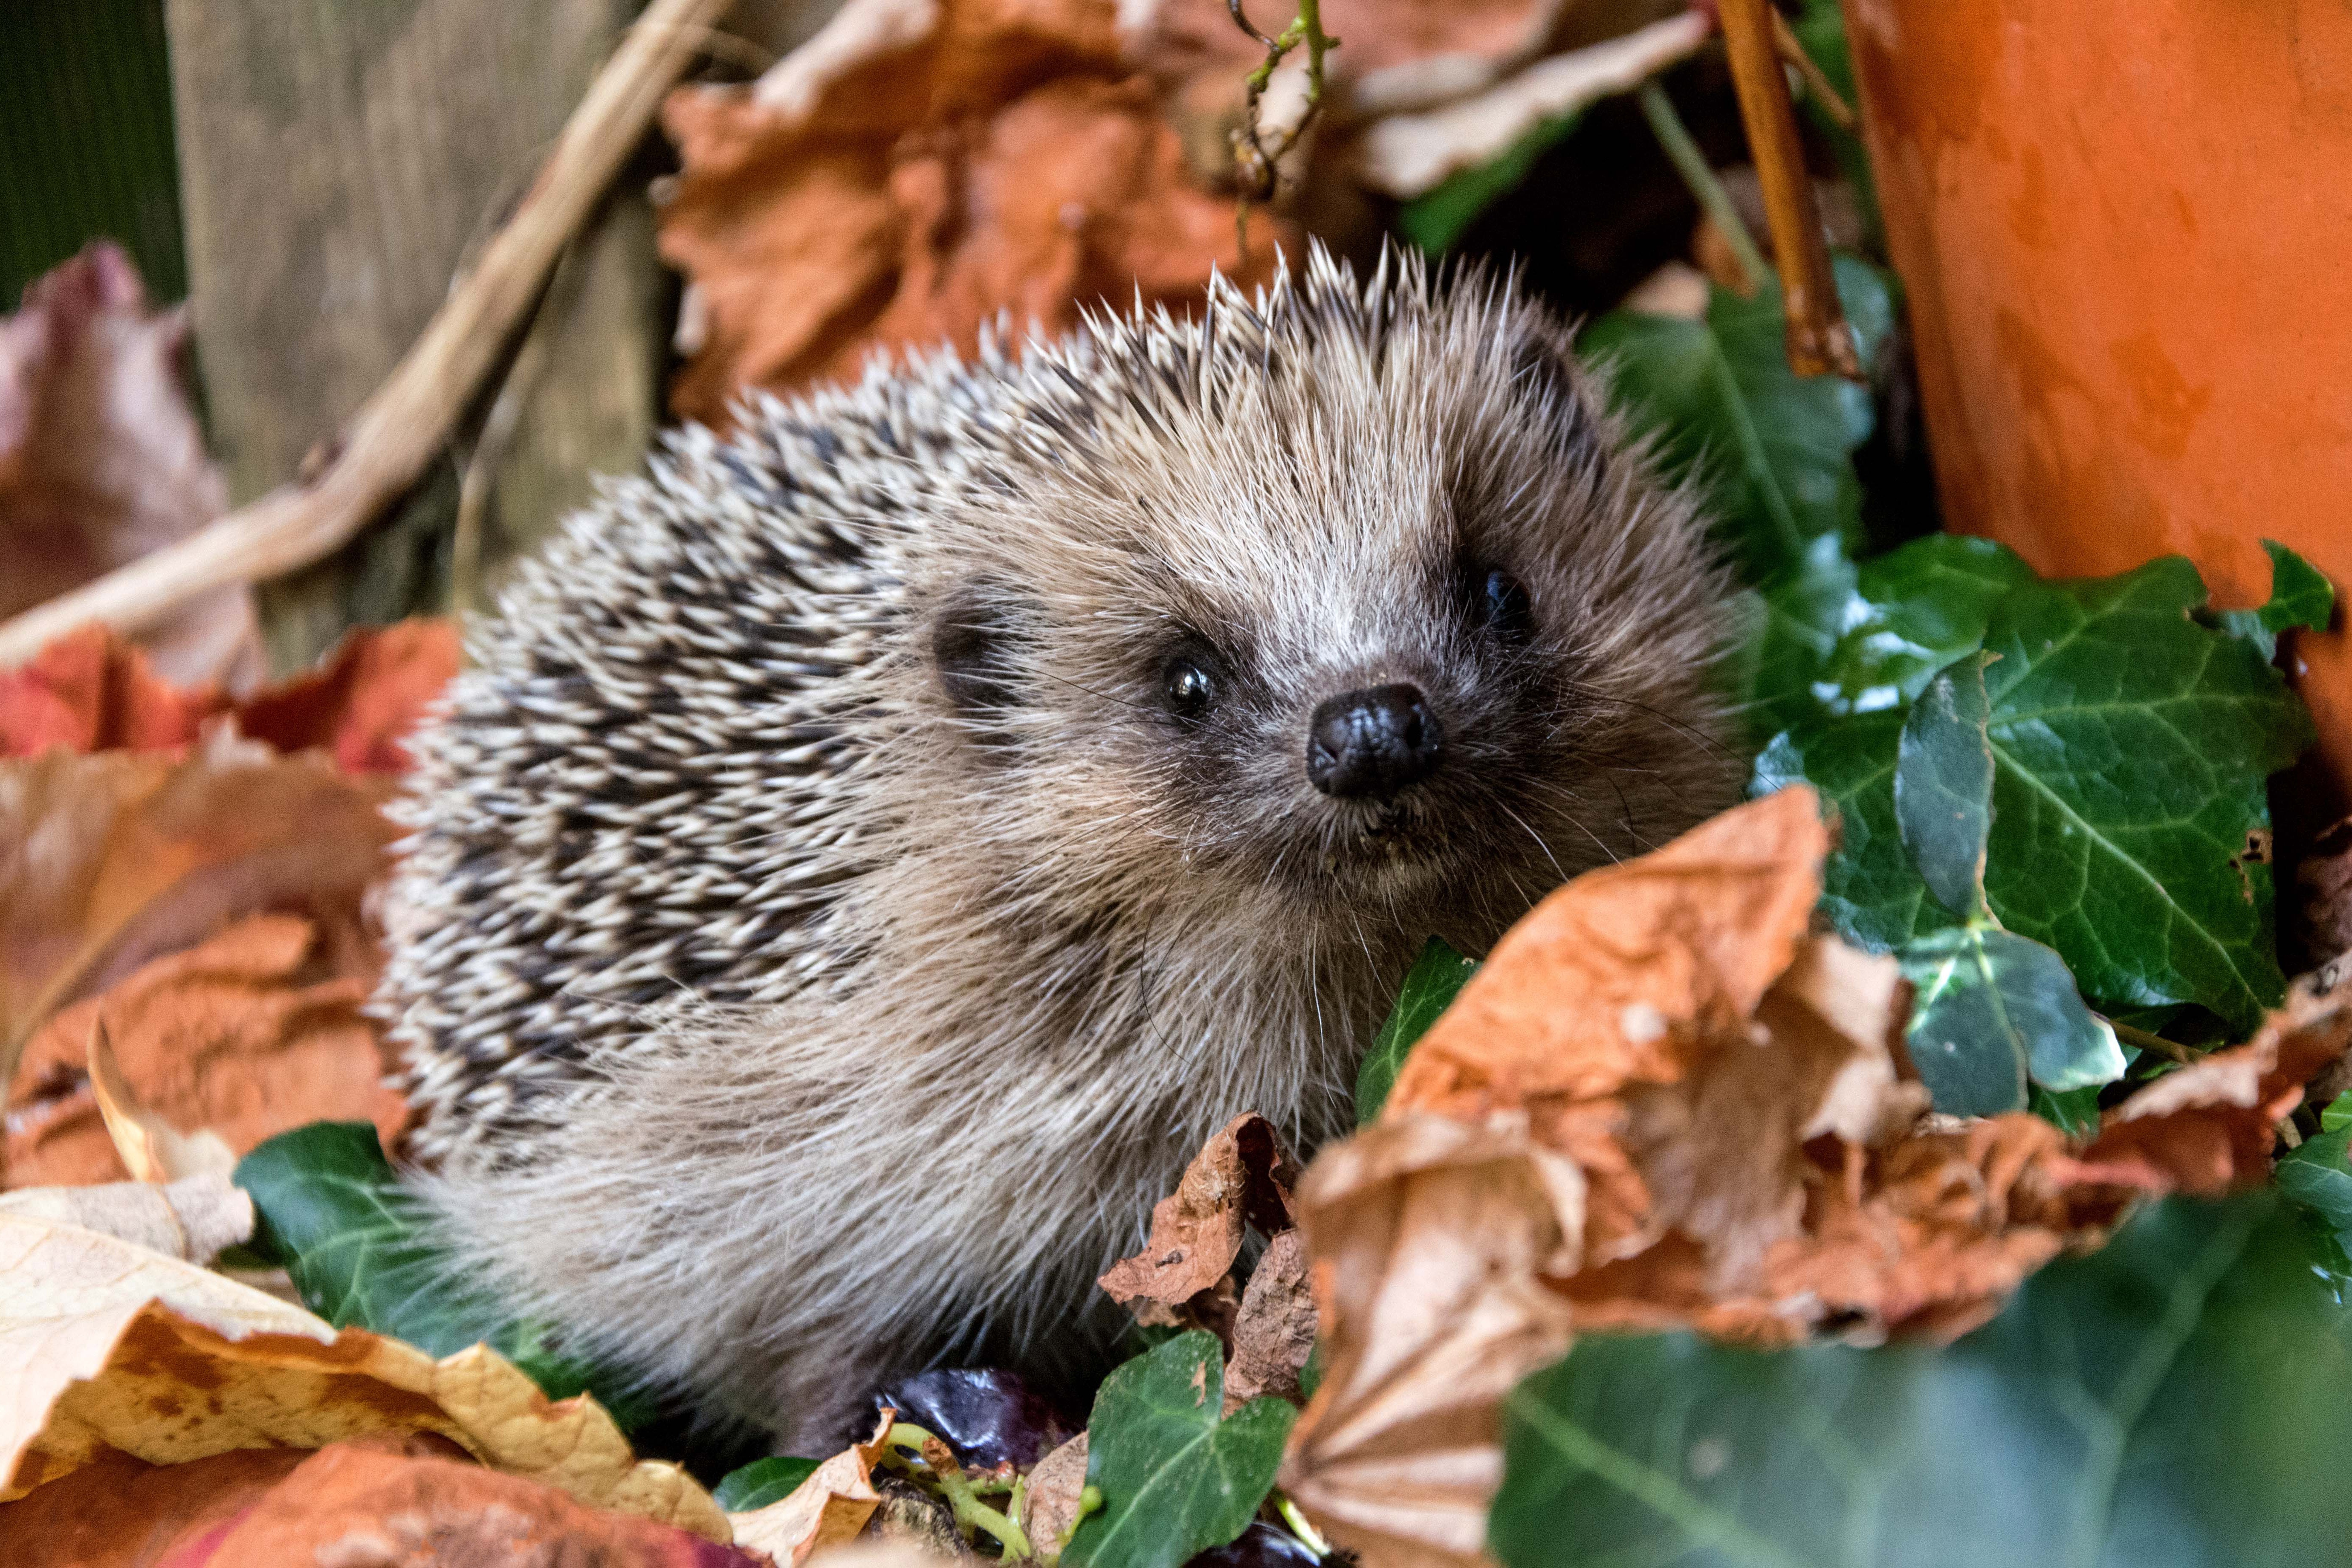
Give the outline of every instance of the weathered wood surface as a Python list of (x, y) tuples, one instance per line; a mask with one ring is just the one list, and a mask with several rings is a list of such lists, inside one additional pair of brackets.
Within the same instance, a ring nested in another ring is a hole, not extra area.
[[(368, 0), (362, 5), (255, 0), (168, 0), (191, 291), (215, 444), (240, 505), (287, 479), (383, 379), (441, 301), (468, 253), (518, 201), (546, 150), (635, 7), (625, 0)], [(497, 477), (482, 534), (485, 576), (492, 579), (588, 494), (593, 475), (635, 468), (655, 424), (666, 310), (641, 179), (625, 178), (571, 264), (577, 279), (554, 292), (533, 331), (551, 332), (543, 370)], [(326, 563), (263, 588), (263, 616), (274, 662), (283, 669), (310, 661), (350, 625), (443, 605), (463, 443), (454, 443), (447, 461), (404, 509)]]

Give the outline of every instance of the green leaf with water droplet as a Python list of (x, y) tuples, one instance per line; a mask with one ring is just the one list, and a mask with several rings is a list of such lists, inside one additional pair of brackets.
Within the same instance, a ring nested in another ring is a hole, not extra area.
[(1397, 1000), (1360, 1070), (1356, 1096), (1359, 1126), (1375, 1121), (1412, 1047), (1452, 1002), (1478, 966), (1435, 936), (1430, 938), (1403, 980)]

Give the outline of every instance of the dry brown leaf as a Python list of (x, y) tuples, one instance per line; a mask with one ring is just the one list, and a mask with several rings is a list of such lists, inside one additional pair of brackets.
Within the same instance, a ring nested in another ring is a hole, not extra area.
[(133, 1182), (166, 1183), (206, 1173), (227, 1177), (236, 1163), (236, 1151), (209, 1128), (185, 1134), (141, 1101), (124, 1077), (100, 1016), (91, 1026), (87, 1068), (89, 1088), (118, 1158)]
[[(1402, 200), (1426, 194), (1452, 174), (1495, 161), (1539, 123), (1578, 112), (1599, 99), (1632, 89), (1701, 48), (1714, 34), (1712, 16), (1694, 8), (1656, 21), (1637, 30), (1540, 60), (1485, 88), (1478, 95), (1419, 112), (1395, 112), (1368, 127), (1357, 145), (1355, 176), (1371, 189)], [(1416, 88), (1436, 73), (1399, 68), (1369, 84), (1401, 109), (1413, 100), (1405, 90), (1409, 76)]]
[(2296, 895), (2294, 925), (2299, 929), (2305, 945), (2315, 958), (2324, 961), (2352, 952), (2352, 816), (2336, 822), (2317, 836), (2306, 856), (2294, 867), (2294, 885)]
[(1253, 1398), (1268, 1394), (1297, 1404), (1305, 1402), (1299, 1377), (1314, 1349), (1318, 1321), (1303, 1242), (1295, 1228), (1274, 1236), (1253, 1270), (1234, 1321), (1230, 1359), (1224, 1384), (1223, 1408), (1228, 1415)]
[(1499, 1404), (1518, 1377), (1560, 1355), (1569, 1342), (1570, 1307), (1536, 1279), (1573, 1267), (1582, 1229), (1583, 1174), (1573, 1163), (1533, 1142), (1524, 1111), (1499, 1111), (1480, 1124), (1429, 1114), (1391, 1115), (1318, 1157), (1298, 1188), (1299, 1226), (1308, 1248), (1327, 1351), (1323, 1381), (1293, 1431), (1278, 1482), (1331, 1538), (1371, 1564), (1479, 1561), (1488, 1502), (1500, 1478)]
[(0, 1300), (0, 1500), (13, 1500), (114, 1452), (160, 1466), (254, 1447), (308, 1448), (376, 1433), (436, 1432), (493, 1468), (547, 1483), (585, 1502), (677, 1525), (715, 1542), (729, 1539), (725, 1519), (707, 1493), (674, 1465), (635, 1461), (610, 1415), (586, 1396), (551, 1403), (522, 1373), (481, 1345), (436, 1361), (413, 1347), (359, 1330), (335, 1331), (311, 1314), (192, 1265), (76, 1226), (0, 1213), (0, 1275), (10, 1286)]
[(1914, 1121), (1924, 1097), (1898, 1080), (1895, 1055), (1908, 996), (1894, 964), (1805, 934), (1829, 841), (1811, 791), (1792, 790), (1726, 814), (1651, 856), (1580, 878), (1548, 899), (1509, 932), (1407, 1060), (1378, 1124), (1321, 1156), (1300, 1186), (1301, 1222), (1318, 1281), (1328, 1366), (1286, 1456), (1285, 1484), (1334, 1539), (1376, 1563), (1475, 1559), (1499, 1465), (1499, 1403), (1512, 1384), (1566, 1349), (1577, 1280), (1598, 1276), (1621, 1289), (1664, 1283), (1702, 1302), (1727, 1290), (1753, 1292), (1775, 1245), (1799, 1233), (1815, 1173), (1803, 1151), (1815, 1141), (1883, 1144)]
[(1082, 1432), (1059, 1446), (1037, 1463), (1028, 1477), (1023, 1509), (1024, 1530), (1039, 1559), (1049, 1565), (1057, 1561), (1064, 1543), (1081, 1516), (1081, 1499), (1088, 1467), (1089, 1447), (1087, 1435)]
[(1271, 1125), (1255, 1113), (1244, 1113), (1214, 1134), (1188, 1165), (1175, 1193), (1154, 1206), (1149, 1240), (1141, 1252), (1115, 1265), (1097, 1283), (1116, 1300), (1142, 1316), (1153, 1304), (1171, 1311), (1144, 1318), (1147, 1322), (1175, 1321), (1172, 1311), (1219, 1288), (1240, 1253), (1249, 1224), (1268, 1234), (1288, 1227), (1295, 1168), (1281, 1148)]
[(249, 1240), (255, 1226), (255, 1212), (251, 1198), (222, 1172), (204, 1172), (160, 1185), (142, 1180), (87, 1185), (31, 1188), (0, 1194), (0, 1214), (91, 1230), (180, 1260), (205, 1266), (225, 1247)]
[[(365, 973), (375, 961), (359, 916), (361, 895), (384, 870), (394, 829), (378, 808), (390, 783), (346, 778), (317, 753), (285, 758), (221, 730), (184, 759), (116, 753), (80, 757), (55, 751), (37, 758), (0, 763), (0, 1067), (9, 1067), (28, 1030), (73, 1001), (105, 990), (155, 956), (190, 946), (257, 909), (301, 910), (315, 921), (348, 973)], [(83, 1040), (77, 1038), (70, 1058), (79, 1069)]]
[[(226, 510), (226, 482), (207, 456), (181, 378), (189, 323), (184, 307), (151, 314), (137, 269), (118, 245), (98, 240), (27, 287), (18, 313), (0, 321), (0, 553), (10, 564), (0, 575), (0, 619), (14, 615), (180, 539)], [(210, 593), (142, 639), (168, 678), (250, 685), (265, 672), (250, 591), (240, 585)]]
[(129, 1173), (107, 1129), (82, 1052), (102, 1016), (128, 1090), (162, 1124), (206, 1128), (233, 1158), (276, 1133), (318, 1120), (369, 1120), (392, 1148), (409, 1115), (406, 1101), (385, 1079), (397, 1065), (378, 1025), (362, 1014), (371, 990), (372, 950), (346, 957), (306, 918), (273, 914), (250, 916), (191, 950), (154, 961), (107, 993), (68, 1008), (34, 1037), (18, 1068), (5, 1143), (7, 1180), (14, 1184), (111, 1181)]
[(852, 0), (817, 37), (749, 87), (679, 89), (663, 112), (683, 167), (661, 216), (661, 252), (690, 279), (690, 306), (680, 324), (690, 359), (671, 390), (676, 413), (718, 425), (744, 387), (785, 391), (855, 377), (876, 351), (974, 349), (983, 326), (1008, 311), (1014, 331), (1063, 332), (1098, 302), (1197, 307), (1213, 266), (1246, 284), (1270, 279), (1276, 243), (1299, 250), (1295, 228), (1261, 220), (1246, 268), (1239, 257), (1233, 202), (1192, 186), (1177, 134), (1161, 120), (1155, 86), (1121, 57), (1110, 0)]
[(2305, 1085), (2343, 1061), (2352, 1046), (2352, 974), (2323, 992), (2315, 977), (2305, 977), (2293, 986), (2284, 1006), (2270, 1014), (2249, 1043), (2202, 1058), (2158, 1079), (2106, 1114), (2099, 1134), (2084, 1152), (2074, 1179), (2150, 1191), (2212, 1194), (2261, 1182), (2269, 1177), (2277, 1122), (2301, 1104)]
[(883, 1411), (871, 1437), (827, 1458), (786, 1497), (761, 1509), (728, 1515), (736, 1544), (767, 1553), (780, 1568), (794, 1568), (820, 1549), (846, 1542), (863, 1530), (880, 1500), (871, 1482), (871, 1470), (880, 1457), (896, 1413)]

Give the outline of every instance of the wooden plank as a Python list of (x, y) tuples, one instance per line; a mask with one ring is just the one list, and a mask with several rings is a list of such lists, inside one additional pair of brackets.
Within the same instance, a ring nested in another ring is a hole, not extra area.
[[(442, 300), (468, 251), (518, 200), (551, 142), (635, 6), (627, 0), (373, 0), (355, 5), (327, 0), (167, 0), (192, 302), (215, 441), (240, 505), (288, 479), (385, 376)], [(485, 571), (493, 576), (585, 495), (591, 474), (634, 468), (650, 434), (656, 405), (664, 296), (640, 190), (620, 191), (575, 260), (580, 283), (572, 310), (542, 313), (540, 329), (552, 333), (544, 374), (516, 430), (485, 531)], [(351, 626), (443, 605), (461, 450), (406, 508), (327, 563), (263, 588), (263, 618), (274, 663), (282, 669), (306, 664)]]

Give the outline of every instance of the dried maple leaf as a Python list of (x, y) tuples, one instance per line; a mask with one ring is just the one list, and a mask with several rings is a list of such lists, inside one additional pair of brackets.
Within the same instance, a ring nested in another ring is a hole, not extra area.
[(664, 126), (679, 149), (682, 169), (661, 215), (661, 251), (692, 283), (681, 331), (691, 357), (671, 390), (675, 412), (717, 425), (744, 387), (794, 390), (856, 376), (876, 351), (975, 349), (983, 327), (1008, 312), (1013, 330), (1061, 333), (1100, 301), (1190, 308), (1201, 303), (1213, 266), (1245, 284), (1270, 279), (1276, 243), (1298, 250), (1295, 228), (1263, 223), (1246, 267), (1239, 255), (1233, 202), (1192, 185), (1177, 133), (1161, 119), (1155, 86), (1121, 55), (1112, 0), (852, 0), (820, 34), (752, 85), (681, 88), (665, 105)]
[[(151, 314), (136, 268), (119, 247), (99, 240), (27, 287), (18, 313), (0, 321), (0, 549), (11, 564), (0, 580), (0, 617), (14, 615), (183, 537), (226, 510), (226, 482), (206, 454), (180, 376), (188, 329), (185, 307)], [(142, 639), (166, 675), (180, 680), (251, 684), (265, 672), (250, 592), (234, 586), (209, 593)]]
[(290, 914), (248, 917), (195, 948), (153, 961), (104, 994), (68, 1008), (34, 1037), (18, 1068), (5, 1146), (9, 1184), (110, 1181), (126, 1174), (99, 1104), (95, 1080), (82, 1069), (94, 1026), (102, 1016), (125, 1087), (150, 1113), (172, 1125), (206, 1128), (235, 1155), (281, 1131), (318, 1120), (369, 1120), (387, 1147), (394, 1145), (409, 1112), (405, 1100), (385, 1082), (397, 1065), (377, 1026), (361, 1014), (373, 984), (367, 966), (353, 973), (309, 921)]
[(1814, 1141), (1885, 1142), (1915, 1119), (1925, 1097), (1898, 1079), (1895, 1056), (1907, 995), (1894, 964), (1805, 934), (1829, 842), (1813, 795), (1800, 788), (1728, 812), (1648, 857), (1578, 878), (1515, 926), (1407, 1059), (1377, 1124), (1319, 1157), (1300, 1186), (1301, 1226), (1313, 1260), (1328, 1359), (1324, 1383), (1294, 1433), (1283, 1483), (1335, 1537), (1372, 1563), (1475, 1558), (1499, 1465), (1499, 1401), (1518, 1379), (1560, 1353), (1587, 1303), (1572, 1285), (1597, 1276), (1619, 1289), (1668, 1283), (1681, 1297), (1754, 1290), (1775, 1244), (1799, 1234), (1814, 1173), (1803, 1150)]
[(588, 1396), (552, 1403), (504, 1358), (480, 1345), (437, 1361), (413, 1347), (356, 1329), (338, 1331), (304, 1310), (183, 1261), (72, 1226), (0, 1212), (0, 1270), (11, 1286), (0, 1301), (0, 1501), (10, 1501), (114, 1453), (164, 1466), (246, 1447), (311, 1448), (373, 1434), (436, 1433), (490, 1468), (552, 1485), (583, 1502), (674, 1524), (714, 1542), (730, 1538), (724, 1514), (692, 1479), (672, 1464), (635, 1460), (612, 1419)]
[[(1249, 1224), (1268, 1234), (1289, 1227), (1294, 1168), (1267, 1121), (1254, 1113), (1244, 1113), (1214, 1134), (1187, 1166), (1175, 1193), (1154, 1206), (1149, 1240), (1139, 1253), (1117, 1264), (1097, 1281), (1105, 1291), (1148, 1323), (1174, 1323), (1177, 1310), (1219, 1289), (1239, 1256)], [(1217, 1326), (1223, 1327), (1228, 1314), (1217, 1312)]]
[(871, 1482), (871, 1470), (881, 1456), (896, 1412), (883, 1411), (871, 1437), (825, 1459), (786, 1497), (758, 1510), (729, 1516), (736, 1543), (766, 1553), (781, 1568), (794, 1568), (819, 1549), (846, 1542), (861, 1531), (881, 1500)]
[(2315, 976), (2296, 982), (2284, 1006), (2270, 1014), (2253, 1037), (2243, 1046), (2212, 1054), (2158, 1079), (2105, 1114), (2100, 1132), (2067, 1173), (2073, 1184), (2101, 1184), (2157, 1193), (2175, 1191), (2210, 1195), (2269, 1179), (2276, 1123), (2301, 1104), (2306, 1084), (2344, 1060), (2352, 1045), (2352, 973), (2323, 991)]

